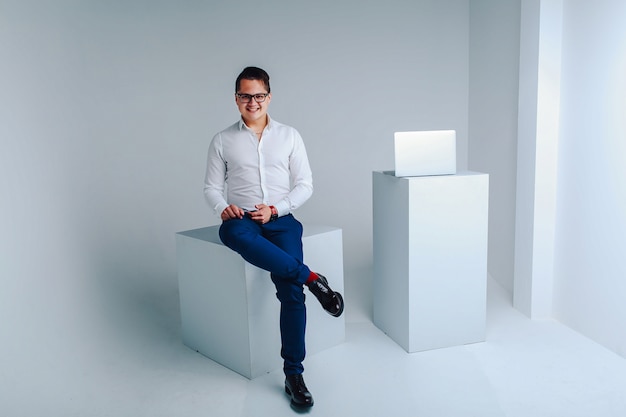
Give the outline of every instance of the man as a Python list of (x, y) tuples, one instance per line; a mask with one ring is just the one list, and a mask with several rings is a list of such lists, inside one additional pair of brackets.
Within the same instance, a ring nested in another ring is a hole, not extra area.
[(309, 407), (313, 405), (313, 399), (304, 382), (302, 375), (304, 369), (306, 312), (303, 286), (306, 285), (328, 313), (336, 317), (342, 314), (344, 307), (342, 296), (330, 288), (325, 277), (312, 271), (303, 262), (302, 225), (291, 213), (305, 202), (313, 194), (312, 176), (304, 144), (297, 130), (271, 119), (266, 111), (272, 99), (268, 73), (258, 67), (246, 67), (237, 78), (235, 86), (235, 102), (242, 117), (239, 121), (215, 135), (209, 147), (204, 192), (210, 205), (221, 217), (220, 238), (225, 245), (237, 252), (248, 262), (271, 273), (271, 278), (277, 290), (277, 297), (281, 303), (280, 324), (282, 348), (281, 355), (284, 361), (285, 391), (290, 395), (292, 406)]

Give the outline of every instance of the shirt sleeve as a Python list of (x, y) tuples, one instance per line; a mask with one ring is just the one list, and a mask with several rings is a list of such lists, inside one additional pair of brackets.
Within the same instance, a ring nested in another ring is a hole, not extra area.
[(226, 182), (226, 162), (223, 157), (221, 137), (219, 133), (212, 140), (208, 150), (206, 170), (204, 185), (204, 192), (206, 200), (210, 207), (218, 214), (222, 212), (228, 205), (224, 197), (225, 186)]
[(310, 167), (306, 150), (303, 140), (299, 133), (294, 128), (293, 147), (289, 162), (290, 181), (292, 185), (291, 190), (286, 198), (278, 202), (275, 206), (280, 216), (288, 214), (302, 205), (310, 198), (313, 192), (312, 172)]

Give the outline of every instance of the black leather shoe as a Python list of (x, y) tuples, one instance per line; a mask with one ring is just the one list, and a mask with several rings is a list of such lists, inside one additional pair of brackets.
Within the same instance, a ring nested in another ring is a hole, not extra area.
[(323, 275), (316, 273), (319, 278), (309, 284), (309, 289), (319, 301), (324, 309), (330, 314), (335, 317), (339, 317), (342, 313), (344, 309), (344, 302), (340, 293), (334, 291), (329, 287), (327, 279)]
[(303, 377), (300, 373), (296, 375), (287, 375), (285, 381), (285, 392), (291, 396), (291, 406), (298, 408), (307, 408), (312, 407), (314, 403), (312, 395), (308, 390), (304, 382)]

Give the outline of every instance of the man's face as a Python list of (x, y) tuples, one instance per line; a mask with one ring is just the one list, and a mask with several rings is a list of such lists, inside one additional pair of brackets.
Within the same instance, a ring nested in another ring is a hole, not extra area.
[[(257, 102), (254, 97), (252, 97), (248, 103), (236, 95), (236, 103), (245, 123), (249, 125), (259, 121), (266, 121), (267, 109), (271, 99), (271, 94), (264, 98), (266, 99), (262, 102)], [(263, 94), (267, 93), (266, 89), (262, 81), (258, 80), (254, 80), (242, 79), (240, 82), (240, 87), (236, 94), (246, 94), (252, 96), (259, 94)]]

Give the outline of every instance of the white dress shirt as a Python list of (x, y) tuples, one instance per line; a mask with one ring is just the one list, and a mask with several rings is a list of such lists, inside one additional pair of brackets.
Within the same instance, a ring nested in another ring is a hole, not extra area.
[(255, 204), (274, 205), (280, 216), (288, 214), (303, 204), (313, 194), (312, 175), (305, 147), (302, 138), (296, 129), (273, 120), (268, 116), (268, 123), (263, 132), (262, 139), (258, 140), (255, 133), (241, 120), (215, 135), (211, 142), (208, 152), (204, 191), (208, 204), (219, 214), (231, 203), (245, 210), (255, 210)]

